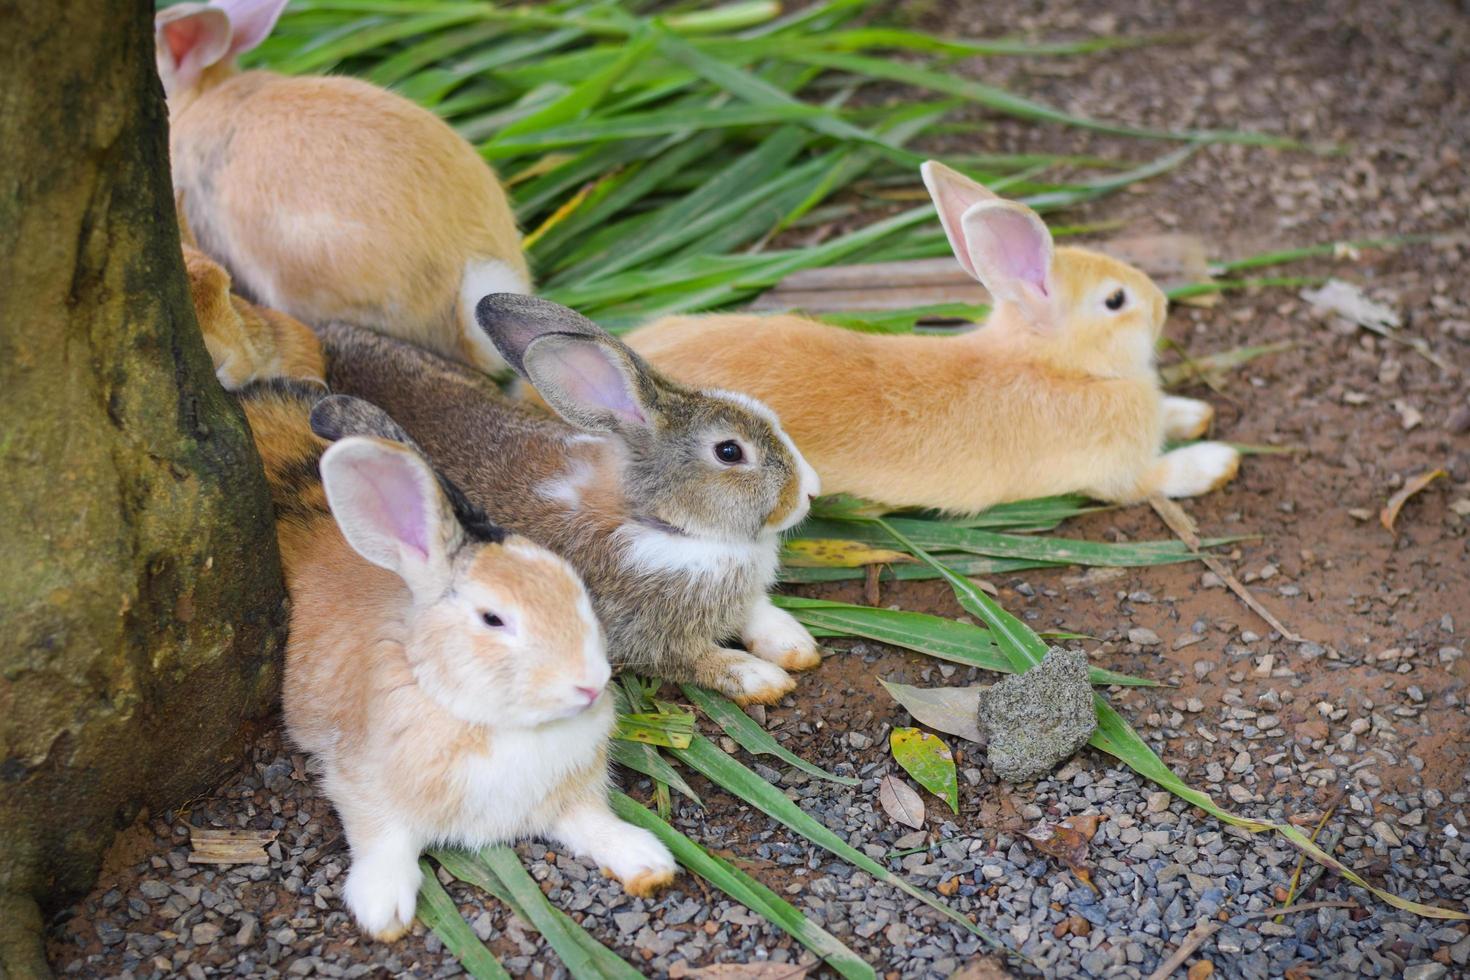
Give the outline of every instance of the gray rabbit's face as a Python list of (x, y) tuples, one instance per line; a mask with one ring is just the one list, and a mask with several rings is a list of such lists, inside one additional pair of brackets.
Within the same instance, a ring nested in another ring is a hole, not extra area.
[(668, 387), (659, 394), (657, 422), (640, 437), (631, 438), (630, 490), (645, 514), (689, 533), (732, 541), (747, 540), (788, 529), (803, 519), (820, 488), (817, 476), (782, 430), (774, 414), (761, 403), (742, 395), (724, 392), (681, 392)]

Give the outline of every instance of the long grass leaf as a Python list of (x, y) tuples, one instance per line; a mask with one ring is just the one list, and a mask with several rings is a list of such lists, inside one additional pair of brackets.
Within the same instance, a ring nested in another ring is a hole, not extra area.
[(628, 796), (614, 792), (610, 801), (615, 813), (628, 822), (652, 832), (668, 847), (680, 864), (785, 931), (819, 956), (842, 976), (855, 980), (873, 980), (875, 973), (858, 955), (836, 938), (806, 917), (802, 912), (755, 879), (729, 862), (709, 852)]
[(418, 898), (417, 916), (438, 935), (444, 945), (458, 960), (467, 973), (478, 980), (510, 980), (510, 976), (464, 920), (451, 898), (438, 880), (432, 866), (423, 858), (419, 861), (423, 876)]
[(728, 791), (820, 846), (878, 879), (899, 889), (999, 949), (1020, 956), (970, 919), (941, 900), (909, 883), (851, 846), (835, 833), (808, 814), (778, 790), (702, 736), (698, 736), (688, 749), (672, 750), (678, 758)]
[(859, 785), (860, 780), (833, 774), (799, 757), (783, 746), (768, 732), (760, 726), (735, 704), (720, 694), (689, 684), (682, 684), (681, 689), (687, 698), (721, 727), (727, 735), (746, 751), (754, 755), (770, 755), (810, 775), (827, 781), (850, 786)]
[(616, 740), (609, 745), (610, 758), (618, 764), (640, 773), (677, 790), (698, 805), (703, 807), (703, 801), (665, 758), (654, 747), (645, 744)]

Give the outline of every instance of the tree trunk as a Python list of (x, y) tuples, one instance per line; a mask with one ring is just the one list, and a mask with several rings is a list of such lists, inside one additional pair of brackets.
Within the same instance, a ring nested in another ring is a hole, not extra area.
[(287, 619), (267, 491), (249, 434), (238, 408), (216, 383), (185, 285), (167, 159), (167, 115), (153, 60), (152, 0), (0, 0), (0, 295), (0, 781), (0, 976), (43, 975), (36, 908), (58, 905), (90, 887), (115, 832), (145, 807), (164, 808), (204, 789), (239, 757), (241, 723), (271, 706)]

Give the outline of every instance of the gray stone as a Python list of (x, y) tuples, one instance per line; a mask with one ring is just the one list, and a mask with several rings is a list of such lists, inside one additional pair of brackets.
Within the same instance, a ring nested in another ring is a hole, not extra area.
[(978, 718), (980, 730), (988, 736), (987, 758), (996, 776), (1011, 783), (1021, 783), (1043, 776), (1084, 746), (1097, 726), (1085, 653), (1053, 647), (1039, 665), (1021, 675), (1014, 675), (980, 692)]

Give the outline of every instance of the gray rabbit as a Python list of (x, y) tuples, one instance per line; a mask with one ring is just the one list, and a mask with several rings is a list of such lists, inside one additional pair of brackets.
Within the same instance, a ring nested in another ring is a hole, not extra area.
[[(817, 477), (766, 406), (740, 394), (692, 389), (668, 380), (597, 325), (552, 301), (501, 292), (484, 297), (476, 307), (476, 321), (511, 367), (535, 388), (564, 421), (545, 417), (507, 398), (483, 375), (437, 355), (363, 329), (334, 323), (322, 328), (332, 390), (341, 394), (319, 405), (312, 423), (327, 438), (359, 433), (414, 441), (445, 476), (498, 522), (565, 556), (583, 576), (608, 635), (609, 657), (616, 666), (715, 688), (741, 703), (774, 701), (795, 687), (786, 670), (809, 669), (821, 662), (816, 642), (793, 617), (772, 605), (766, 593), (776, 580), (780, 534), (802, 521), (819, 489)], [(750, 653), (720, 645), (738, 636)]]

